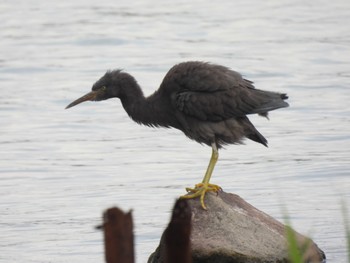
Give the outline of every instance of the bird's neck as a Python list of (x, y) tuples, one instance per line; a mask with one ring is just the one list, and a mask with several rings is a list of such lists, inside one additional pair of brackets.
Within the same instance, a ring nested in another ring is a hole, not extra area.
[(149, 126), (163, 126), (167, 127), (170, 125), (164, 117), (163, 119), (164, 113), (160, 104), (163, 103), (158, 96), (157, 92), (152, 95), (146, 98), (138, 84), (134, 84), (136, 85), (129, 86), (127, 94), (120, 96), (121, 101), (123, 106), (127, 113), (135, 122)]

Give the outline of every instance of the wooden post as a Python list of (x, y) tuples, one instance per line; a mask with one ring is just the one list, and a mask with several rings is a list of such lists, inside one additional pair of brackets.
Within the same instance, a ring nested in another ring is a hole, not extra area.
[(186, 200), (180, 199), (176, 201), (173, 211), (171, 220), (167, 228), (164, 233), (165, 247), (165, 263), (192, 263), (191, 246), (190, 242), (191, 226), (191, 218), (192, 214), (189, 206)]
[(133, 225), (131, 212), (125, 213), (118, 208), (114, 207), (109, 209), (104, 213), (103, 218), (104, 239), (105, 247), (105, 258), (107, 263), (134, 263), (134, 255), (133, 232)]

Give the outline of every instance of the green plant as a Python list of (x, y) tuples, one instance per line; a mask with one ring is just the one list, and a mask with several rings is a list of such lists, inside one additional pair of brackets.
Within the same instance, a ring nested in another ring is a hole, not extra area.
[(301, 250), (299, 249), (297, 239), (294, 231), (291, 226), (287, 224), (286, 227), (287, 239), (288, 243), (288, 247), (289, 259), (291, 263), (303, 263), (303, 256)]
[[(287, 234), (288, 247), (289, 259), (291, 263), (304, 263), (303, 259), (308, 247), (310, 243), (306, 242), (301, 248), (299, 247), (297, 237), (295, 232), (292, 228), (291, 226), (289, 217), (287, 212), (285, 212), (286, 236)], [(348, 260), (349, 263), (350, 263), (350, 222), (348, 216), (348, 210), (345, 201), (342, 201), (342, 211), (345, 229), (346, 238), (347, 242)]]
[(349, 223), (348, 212), (346, 204), (346, 203), (343, 199), (342, 206), (342, 211), (344, 223), (346, 235), (347, 242), (348, 258), (348, 262), (350, 263), (350, 227)]
[(310, 245), (311, 240), (310, 239), (306, 239), (303, 243), (304, 244), (300, 244), (300, 239), (299, 241), (297, 235), (291, 225), (290, 220), (288, 213), (286, 209), (284, 209), (285, 220), (286, 230), (286, 234), (288, 245), (289, 262), (292, 263), (304, 263), (305, 255)]

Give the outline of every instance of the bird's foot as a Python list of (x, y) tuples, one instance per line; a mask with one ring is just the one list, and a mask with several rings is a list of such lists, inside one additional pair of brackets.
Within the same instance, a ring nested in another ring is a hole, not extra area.
[(217, 185), (213, 184), (205, 183), (200, 183), (195, 185), (195, 188), (186, 188), (186, 191), (190, 194), (179, 197), (182, 199), (190, 199), (198, 197), (200, 197), (200, 201), (203, 208), (203, 209), (207, 210), (207, 209), (204, 203), (204, 198), (206, 193), (209, 192), (216, 192), (216, 193), (221, 190), (221, 187)]

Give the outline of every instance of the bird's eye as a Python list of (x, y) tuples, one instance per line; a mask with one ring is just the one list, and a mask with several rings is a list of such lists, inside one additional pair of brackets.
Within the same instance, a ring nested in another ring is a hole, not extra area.
[(107, 90), (106, 89), (106, 86), (102, 86), (101, 89), (103, 91)]

